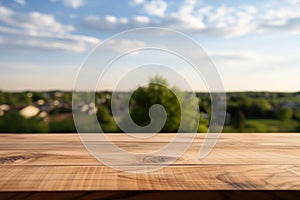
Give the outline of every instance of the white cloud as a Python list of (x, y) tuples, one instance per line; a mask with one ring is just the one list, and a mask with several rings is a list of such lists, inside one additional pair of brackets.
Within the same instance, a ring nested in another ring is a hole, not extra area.
[(143, 8), (148, 15), (163, 17), (165, 14), (165, 12), (167, 9), (168, 4), (164, 1), (162, 0), (154, 0), (144, 4)]
[(300, 17), (300, 6), (292, 6), (291, 3), (280, 7), (268, 6), (255, 7), (251, 5), (246, 5), (235, 7), (222, 6), (210, 9), (210, 11), (205, 13), (205, 18), (207, 18), (207, 23), (206, 21), (207, 28), (203, 31), (209, 34), (213, 34), (228, 37), (232, 37), (239, 36), (251, 33), (260, 33), (268, 31), (272, 31), (276, 30), (281, 31), (292, 33), (297, 33), (296, 29), (298, 29), (298, 34), (299, 32), (300, 19), (296, 20)]
[(290, 0), (291, 4), (294, 5), (300, 4), (300, 0)]
[(142, 9), (147, 15), (152, 16), (164, 17), (165, 15), (166, 9), (167, 11), (168, 4), (166, 1), (162, 0), (152, 0), (148, 1), (140, 0), (133, 0), (131, 4), (131, 5), (136, 6), (141, 6)]
[(226, 37), (235, 37), (250, 34), (258, 34), (269, 31), (281, 31), (294, 34), (300, 34), (300, 4), (296, 3), (300, 0), (290, 0), (282, 4), (274, 4), (275, 0), (270, 3), (254, 5), (248, 4), (243, 4), (235, 6), (229, 6), (225, 4), (218, 6), (209, 5), (195, 0), (186, 0), (176, 8), (168, 11), (168, 4), (163, 0), (133, 0), (130, 5), (140, 6), (142, 11), (144, 11), (144, 15), (134, 16), (130, 18), (118, 18), (114, 16), (98, 16), (86, 17), (84, 20), (85, 27), (100, 31), (121, 31), (133, 28), (138, 28), (148, 26), (155, 26), (175, 29), (180, 31)]
[(85, 17), (84, 22), (84, 26), (87, 28), (92, 29), (98, 31), (120, 31), (127, 30), (132, 28), (143, 27), (146, 25), (151, 26), (155, 24), (151, 22), (151, 21), (149, 17), (145, 16), (135, 16), (130, 19), (129, 19), (125, 17), (118, 18), (114, 16), (107, 16), (101, 17), (92, 15), (90, 16)]
[(201, 30), (205, 28), (206, 26), (203, 21), (203, 17), (201, 13), (195, 11), (196, 5), (197, 2), (194, 0), (186, 0), (182, 6), (181, 6), (177, 12), (171, 14), (171, 17), (175, 19), (175, 23), (173, 28), (175, 28), (177, 26), (181, 29), (188, 30), (186, 29), (193, 30)]
[(285, 26), (289, 21), (289, 20), (299, 18), (300, 16), (300, 11), (299, 7), (295, 6), (294, 8), (283, 8), (275, 10), (274, 9), (270, 10), (263, 15), (262, 14), (262, 19), (264, 19), (264, 25), (268, 26), (275, 27)]
[(75, 30), (74, 29), (74, 27), (70, 25), (65, 25), (58, 22), (55, 19), (52, 15), (39, 13), (40, 12), (32, 12), (24, 14), (20, 13), (17, 13), (10, 9), (0, 6), (0, 13), (2, 16), (0, 19), (0, 21), (6, 24), (7, 26), (25, 29), (26, 31), (37, 32), (42, 32), (46, 31), (48, 32), (63, 33), (71, 31)]
[(64, 0), (63, 2), (65, 6), (70, 7), (76, 9), (84, 5), (84, 0)]
[(137, 5), (140, 4), (144, 3), (144, 0), (133, 0), (133, 3)]
[[(149, 16), (157, 16), (161, 18), (161, 22), (156, 22), (155, 25), (182, 30), (201, 30), (205, 28), (205, 24), (202, 20), (202, 14), (195, 11), (197, 2), (194, 0), (188, 0), (184, 1), (183, 6), (182, 4), (177, 12), (167, 13), (168, 3), (163, 0), (152, 0), (150, 1), (144, 1), (138, 2), (134, 1), (133, 5), (140, 5), (145, 13)], [(144, 21), (144, 23), (148, 23), (152, 20), (149, 18), (146, 20), (139, 20), (138, 18), (134, 18), (135, 21), (140, 21), (140, 22)], [(147, 15), (142, 17), (146, 19)]]
[(0, 6), (0, 13), (2, 17), (0, 19), (2, 26), (0, 26), (0, 34), (5, 38), (0, 45), (6, 47), (15, 48), (19, 50), (25, 50), (29, 48), (47, 50), (62, 50), (74, 52), (81, 52), (86, 51), (86, 49), (95, 45), (100, 41), (93, 37), (81, 35), (72, 34), (75, 28), (71, 25), (63, 24), (59, 23), (52, 15), (44, 14), (38, 12), (24, 13), (18, 13), (10, 9)]
[(14, 12), (12, 10), (2, 6), (0, 6), (0, 15), (3, 17), (7, 17), (11, 16)]
[(25, 5), (26, 3), (26, 1), (24, 0), (14, 0), (15, 2), (21, 5)]
[(136, 16), (133, 18), (136, 22), (141, 23), (149, 23), (150, 22), (150, 18), (149, 18), (145, 16)]
[(102, 31), (120, 31), (125, 30), (131, 28), (133, 28), (137, 26), (136, 22), (132, 21), (125, 17), (118, 18), (114, 16), (106, 16), (102, 17), (91, 15), (86, 17), (85, 16), (84, 22), (85, 23), (83, 23), (85, 27), (93, 30)]
[(124, 17), (119, 19), (120, 23), (125, 24), (129, 23), (128, 22), (128, 19)]
[(110, 23), (116, 23), (117, 22), (117, 18), (115, 16), (107, 15), (106, 14), (105, 19), (106, 21)]
[(231, 21), (233, 20), (235, 23), (235, 19), (232, 16), (233, 11), (234, 13), (234, 8), (225, 6), (221, 6), (214, 11), (216, 12), (211, 12), (207, 14), (208, 20), (209, 22), (214, 23), (216, 22), (218, 27), (219, 22), (220, 23), (225, 23), (226, 26), (230, 20)]
[[(168, 12), (167, 6), (160, 11), (158, 4), (159, 1), (161, 5), (164, 1), (155, 0), (147, 1), (142, 1), (134, 0), (133, 5), (141, 6), (146, 15), (145, 17), (150, 16), (159, 16), (160, 18), (155, 20), (154, 25), (164, 27), (178, 29), (176, 30), (189, 32), (189, 31), (228, 37), (234, 37), (247, 34), (260, 33), (267, 31), (282, 31), (296, 34), (300, 32), (300, 5), (299, 0), (290, 0), (283, 3), (276, 0), (266, 3), (262, 3), (255, 6), (250, 4), (244, 4), (236, 6), (227, 6), (225, 3), (220, 6), (214, 6), (205, 4), (205, 3), (193, 0), (186, 0), (174, 11)], [(149, 19), (153, 24), (153, 19), (149, 18)]]

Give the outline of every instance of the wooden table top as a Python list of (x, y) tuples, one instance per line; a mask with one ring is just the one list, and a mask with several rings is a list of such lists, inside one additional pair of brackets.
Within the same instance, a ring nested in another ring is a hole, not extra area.
[[(193, 143), (180, 159), (165, 168), (155, 172), (134, 174), (115, 170), (102, 164), (92, 156), (88, 152), (82, 144), (77, 134), (0, 134), (0, 191), (70, 191), (75, 190), (86, 191), (95, 190), (99, 191), (104, 190), (245, 190), (284, 190), (289, 189), (300, 190), (300, 134), (282, 133), (266, 133), (258, 134), (251, 133), (247, 134), (222, 134), (216, 146), (208, 156), (200, 161), (197, 156), (205, 135), (199, 133)], [(120, 147), (135, 153), (156, 150), (168, 143), (175, 134), (163, 134), (142, 142), (122, 134), (108, 134), (109, 139)]]

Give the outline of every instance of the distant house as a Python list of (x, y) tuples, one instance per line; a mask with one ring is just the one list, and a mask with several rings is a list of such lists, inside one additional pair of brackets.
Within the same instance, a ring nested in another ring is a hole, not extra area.
[(58, 91), (54, 93), (54, 96), (57, 97), (62, 97), (63, 95), (63, 93), (59, 91)]
[(44, 111), (43, 111), (41, 112), (40, 112), (38, 116), (41, 118), (47, 119), (46, 118), (48, 117), (48, 113)]
[(0, 105), (0, 116), (3, 116), (5, 113), (6, 112), (10, 110), (10, 106), (5, 104), (1, 104), (3, 105)]
[(96, 111), (98, 110), (94, 103), (92, 102), (88, 104), (84, 104), (80, 106), (80, 111), (84, 113), (88, 113), (88, 115), (92, 115), (98, 112)]
[(25, 118), (29, 118), (37, 115), (40, 111), (41, 110), (37, 107), (32, 105), (29, 105), (23, 108), (19, 111), (21, 115), (25, 117)]

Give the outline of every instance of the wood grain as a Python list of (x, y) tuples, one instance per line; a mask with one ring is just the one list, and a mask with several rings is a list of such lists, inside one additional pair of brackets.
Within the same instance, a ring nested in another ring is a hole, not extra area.
[[(288, 133), (274, 134), (264, 133), (266, 134), (223, 134), (215, 147), (209, 156), (200, 160), (197, 156), (205, 135), (199, 134), (187, 152), (179, 159), (169, 166), (159, 171), (143, 174), (133, 174), (114, 170), (102, 164), (90, 155), (81, 142), (77, 134), (0, 134), (0, 191), (70, 191), (78, 190), (82, 191), (133, 190), (253, 190), (300, 190), (300, 134), (292, 134)], [(137, 139), (121, 134), (109, 134), (109, 139), (121, 148), (134, 152), (146, 152), (156, 150), (168, 143), (174, 136), (174, 134), (164, 134), (142, 142)], [(150, 158), (149, 162), (158, 163)], [(133, 166), (125, 166), (129, 169)]]

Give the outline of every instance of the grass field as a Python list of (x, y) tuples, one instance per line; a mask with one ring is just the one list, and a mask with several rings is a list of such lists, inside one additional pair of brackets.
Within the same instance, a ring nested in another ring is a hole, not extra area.
[(281, 120), (267, 119), (247, 119), (249, 120), (245, 120), (244, 128), (241, 130), (235, 129), (234, 127), (230, 126), (225, 126), (223, 130), (223, 132), (294, 132), (299, 131), (299, 124), (300, 123), (295, 120), (290, 120), (285, 122), (279, 121)]

